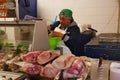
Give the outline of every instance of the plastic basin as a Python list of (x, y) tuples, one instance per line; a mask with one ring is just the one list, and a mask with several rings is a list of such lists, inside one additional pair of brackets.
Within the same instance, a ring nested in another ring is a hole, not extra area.
[(59, 41), (60, 41), (60, 38), (58, 37), (49, 37), (49, 41), (50, 49), (55, 50)]

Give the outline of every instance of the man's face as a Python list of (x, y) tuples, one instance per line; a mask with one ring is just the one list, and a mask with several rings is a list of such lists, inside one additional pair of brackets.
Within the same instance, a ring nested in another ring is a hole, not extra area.
[(61, 25), (63, 25), (61, 26), (65, 28), (66, 27), (71, 23), (71, 21), (68, 17), (64, 16), (59, 16), (60, 22)]

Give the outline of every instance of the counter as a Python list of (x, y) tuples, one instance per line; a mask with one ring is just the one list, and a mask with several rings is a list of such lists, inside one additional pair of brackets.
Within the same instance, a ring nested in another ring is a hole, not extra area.
[[(110, 41), (115, 41), (114, 38), (115, 34), (117, 37), (117, 34), (113, 33), (103, 33), (94, 38), (89, 42), (85, 45), (85, 55), (89, 57), (96, 58), (98, 58), (103, 57), (104, 59), (115, 60), (120, 60), (120, 43), (118, 42), (111, 42)], [(106, 39), (111, 39), (113, 40), (111, 40), (109, 40), (109, 41), (109, 42), (103, 42), (100, 41), (100, 37), (104, 37), (102, 36), (108, 37), (110, 37)]]
[(100, 66), (98, 66), (99, 61), (98, 63), (99, 60), (98, 59), (94, 59), (93, 58), (92, 63), (90, 74), (90, 80), (109, 80), (109, 75), (110, 63), (113, 61), (107, 60), (103, 60), (102, 65)]
[(0, 25), (9, 25), (7, 26), (12, 25), (18, 25), (16, 26), (21, 25), (23, 25), (21, 24), (26, 25), (30, 25), (28, 24), (34, 25), (36, 21), (37, 20), (21, 20), (19, 21), (0, 21)]

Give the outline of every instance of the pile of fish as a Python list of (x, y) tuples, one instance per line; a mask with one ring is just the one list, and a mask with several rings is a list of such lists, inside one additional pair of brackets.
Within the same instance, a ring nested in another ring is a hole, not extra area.
[(61, 55), (53, 51), (47, 50), (49, 51), (32, 51), (25, 54), (21, 56), (21, 60), (24, 62), (25, 62), (23, 66), (22, 64), (21, 71), (22, 71), (30, 75), (38, 75), (49, 78), (54, 79), (62, 70), (62, 76), (64, 79), (71, 78), (75, 78), (73, 77), (80, 78), (83, 80), (85, 79), (85, 73), (89, 72), (90, 63), (87, 61), (85, 57), (78, 57), (72, 54), (65, 54)]

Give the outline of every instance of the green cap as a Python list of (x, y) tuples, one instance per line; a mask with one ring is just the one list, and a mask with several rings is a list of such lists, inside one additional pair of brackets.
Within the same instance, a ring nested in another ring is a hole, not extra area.
[(65, 16), (71, 18), (72, 18), (72, 11), (69, 9), (65, 9), (61, 10), (61, 11), (59, 15), (60, 16)]

